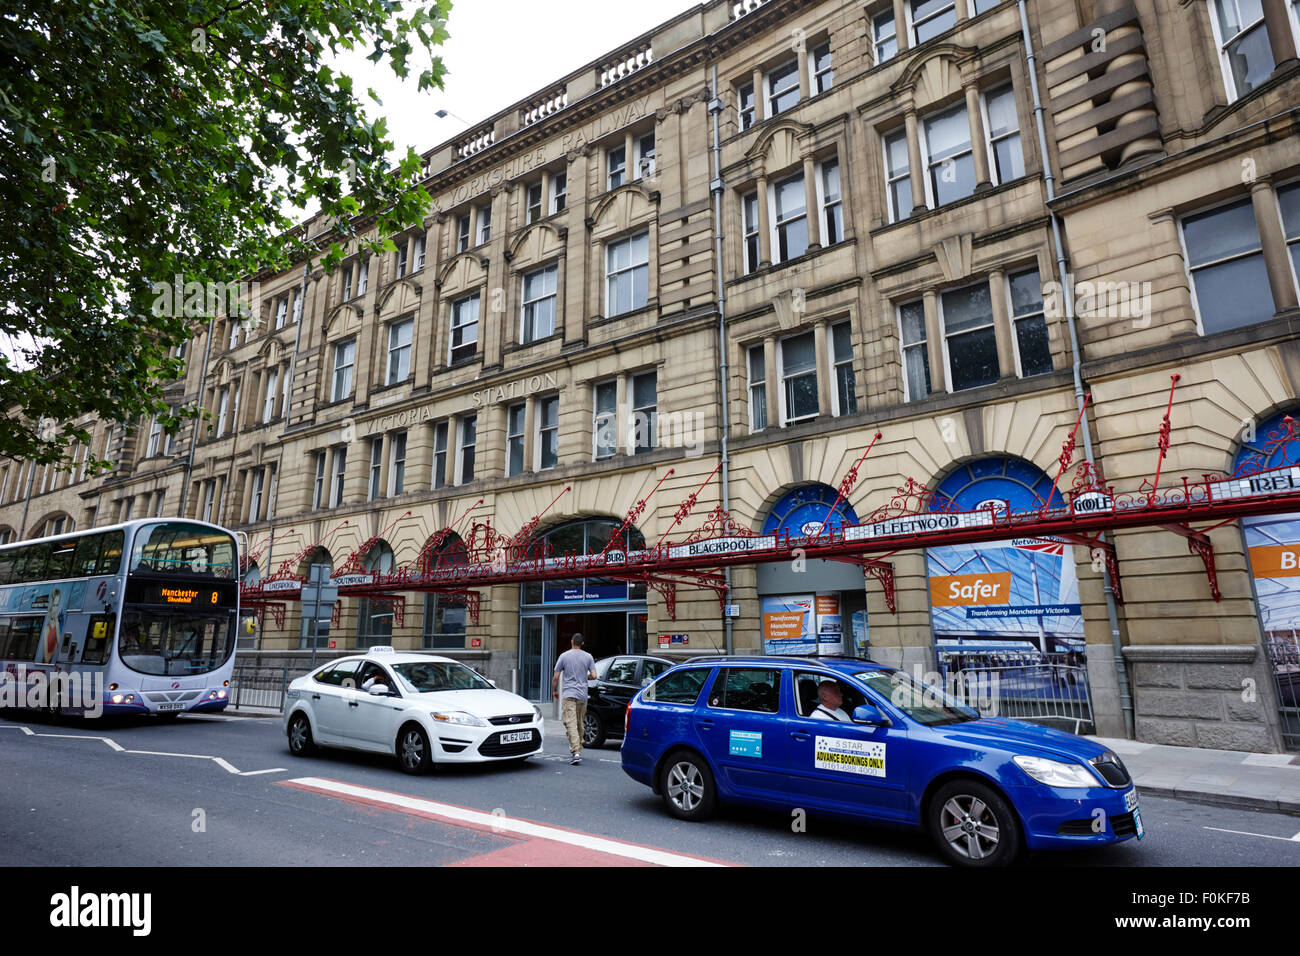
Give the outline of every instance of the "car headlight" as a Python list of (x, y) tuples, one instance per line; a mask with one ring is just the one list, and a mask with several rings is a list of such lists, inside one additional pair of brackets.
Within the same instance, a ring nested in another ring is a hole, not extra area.
[(483, 727), (488, 725), (485, 721), (470, 713), (459, 711), (448, 711), (444, 712), (434, 712), (430, 715), (436, 721), (454, 724)]
[(1033, 779), (1048, 786), (1064, 788), (1095, 788), (1103, 785), (1093, 774), (1080, 764), (1066, 763), (1033, 756), (1018, 755), (1013, 758), (1014, 762)]
[(534, 707), (535, 720), (540, 723), (545, 721), (542, 713), (539, 707), (535, 706)]

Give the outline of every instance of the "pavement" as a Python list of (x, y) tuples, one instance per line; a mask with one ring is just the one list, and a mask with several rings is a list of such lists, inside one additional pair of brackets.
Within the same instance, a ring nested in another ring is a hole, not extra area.
[[(1300, 754), (1264, 754), (1152, 744), (1118, 738), (1089, 737), (1119, 754), (1142, 793), (1179, 799), (1202, 804), (1281, 812), (1300, 815)], [(233, 715), (280, 718), (281, 713), (277, 708), (242, 707), (225, 711)], [(565, 731), (557, 716), (546, 715), (545, 735), (549, 737), (564, 737)]]

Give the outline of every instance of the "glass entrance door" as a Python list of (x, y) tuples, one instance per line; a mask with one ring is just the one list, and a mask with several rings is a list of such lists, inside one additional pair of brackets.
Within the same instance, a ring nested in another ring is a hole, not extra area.
[(549, 673), (555, 659), (554, 642), (554, 620), (552, 615), (521, 615), (519, 657), (519, 694), (531, 701), (541, 701), (549, 699)]

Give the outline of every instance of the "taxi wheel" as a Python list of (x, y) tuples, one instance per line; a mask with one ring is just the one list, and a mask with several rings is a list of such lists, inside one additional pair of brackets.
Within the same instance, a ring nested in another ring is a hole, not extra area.
[(974, 780), (957, 780), (942, 787), (935, 793), (930, 803), (929, 820), (931, 834), (941, 852), (950, 863), (970, 867), (992, 867), (1009, 865), (1020, 853), (1022, 844), (1019, 822), (1015, 812), (1003, 796), (991, 787)]
[(295, 756), (306, 756), (314, 753), (317, 749), (313, 739), (309, 719), (303, 713), (298, 713), (291, 720), (288, 732), (288, 742), (290, 753)]
[(595, 748), (601, 746), (605, 741), (606, 737), (602, 720), (598, 714), (588, 710), (585, 717), (583, 731), (583, 747), (588, 748)]
[(660, 789), (669, 812), (681, 819), (691, 821), (705, 820), (712, 815), (716, 802), (716, 789), (710, 769), (701, 757), (692, 753), (683, 751), (670, 756), (663, 766)]
[(406, 773), (416, 775), (430, 772), (433, 763), (429, 738), (423, 728), (416, 724), (408, 724), (400, 731), (397, 743), (397, 753), (401, 769)]

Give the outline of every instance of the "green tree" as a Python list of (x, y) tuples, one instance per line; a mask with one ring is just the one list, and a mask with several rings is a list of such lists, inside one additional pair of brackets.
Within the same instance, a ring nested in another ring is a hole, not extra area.
[[(371, 119), (351, 79), (326, 65), (329, 55), (356, 49), (405, 78), (416, 50), (427, 51), (432, 66), (419, 74), (418, 88), (442, 87), (443, 63), (432, 51), (445, 40), (449, 0), (235, 0), (8, 0), (0, 14), (0, 344), (0, 405), (8, 411), (0, 427), (0, 454), (41, 462), (65, 462), (72, 439), (90, 440), (74, 423), (84, 415), (121, 423), (165, 410), (161, 387), (182, 371), (169, 352), (195, 331), (195, 309), (159, 307), (158, 283), (236, 284), (264, 268), (280, 269), (308, 254), (333, 267), (358, 222), (381, 238), (419, 222), (431, 200), (418, 182), (419, 158), (411, 149), (395, 167), (385, 157), (391, 147), (383, 117)], [(305, 235), (281, 210), (315, 205), (336, 228), (327, 241)], [(393, 248), (385, 237), (370, 248)]]

